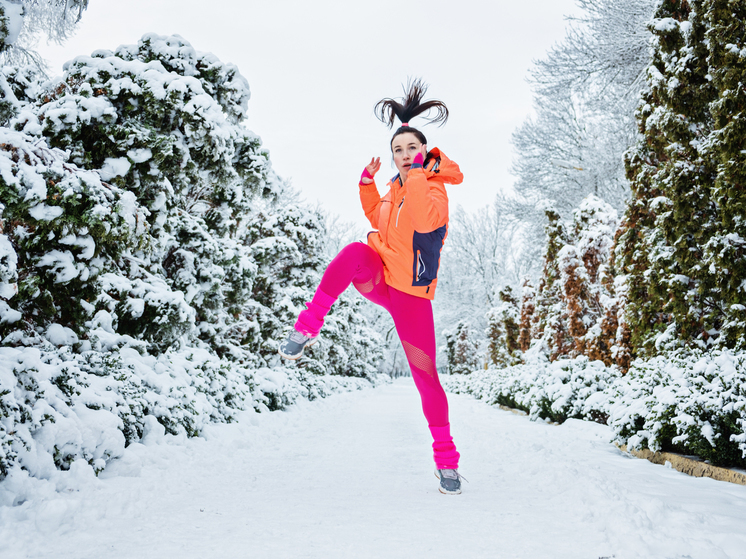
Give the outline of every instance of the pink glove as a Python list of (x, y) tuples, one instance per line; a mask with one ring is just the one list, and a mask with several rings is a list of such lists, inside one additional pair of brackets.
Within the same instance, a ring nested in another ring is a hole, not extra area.
[(359, 183), (359, 185), (364, 185), (371, 184), (373, 183), (364, 183), (362, 179), (364, 178), (373, 179), (374, 177), (368, 171), (367, 166), (363, 171), (361, 175), (361, 179)]
[(418, 153), (415, 157), (412, 163), (410, 168), (422, 168), (424, 162), (424, 158), (422, 154), (423, 153)]

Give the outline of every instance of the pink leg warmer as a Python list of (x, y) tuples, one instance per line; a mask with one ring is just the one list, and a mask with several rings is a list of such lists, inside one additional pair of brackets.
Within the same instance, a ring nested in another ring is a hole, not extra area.
[(324, 318), (337, 298), (326, 294), (319, 287), (314, 295), (312, 301), (306, 303), (307, 309), (301, 312), (294, 326), (297, 331), (302, 333), (307, 336), (317, 337), (324, 323)]
[(457, 469), (460, 456), (450, 434), (450, 423), (443, 426), (429, 426), (434, 441), (433, 444), (434, 457), (437, 469)]

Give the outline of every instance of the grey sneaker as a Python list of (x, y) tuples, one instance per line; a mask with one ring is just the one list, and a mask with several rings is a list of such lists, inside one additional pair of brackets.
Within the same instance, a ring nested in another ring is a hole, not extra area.
[(435, 469), (435, 475), (440, 481), (439, 491), (444, 494), (454, 495), (461, 494), (461, 478), (465, 479), (454, 469)]
[(278, 346), (278, 351), (281, 356), (288, 359), (295, 360), (301, 357), (305, 347), (310, 347), (319, 339), (316, 337), (309, 337), (295, 330), (293, 330), (283, 342)]

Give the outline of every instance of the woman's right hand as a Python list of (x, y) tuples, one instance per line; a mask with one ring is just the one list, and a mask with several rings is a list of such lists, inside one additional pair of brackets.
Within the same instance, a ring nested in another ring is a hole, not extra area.
[(373, 176), (377, 173), (381, 166), (380, 159), (379, 157), (375, 158), (372, 158), (370, 163), (366, 166), (361, 176), (360, 184), (370, 184), (374, 182)]

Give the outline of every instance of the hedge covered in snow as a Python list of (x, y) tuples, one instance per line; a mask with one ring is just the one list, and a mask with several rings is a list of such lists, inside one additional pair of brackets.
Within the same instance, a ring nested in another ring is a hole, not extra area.
[(559, 422), (572, 418), (596, 421), (608, 424), (614, 433), (614, 442), (636, 449), (645, 448), (695, 455), (716, 465), (746, 467), (746, 354), (720, 350), (709, 352), (683, 350), (672, 354), (633, 362), (627, 374), (622, 376), (617, 369), (583, 357), (473, 372), (469, 375), (443, 376), (443, 384), (450, 392), (471, 394), (492, 404), (504, 405), (526, 411), (533, 420), (541, 419)]
[(315, 211), (293, 202), (295, 194), (277, 177), (259, 138), (244, 126), (250, 90), (237, 68), (192, 48), (183, 38), (149, 34), (136, 44), (77, 58), (67, 64), (61, 80), (47, 82), (32, 68), (4, 67), (0, 71), (0, 480), (18, 468), (43, 479), (83, 458), (97, 471), (156, 423), (172, 434), (197, 435), (207, 423), (232, 421), (239, 410), (277, 410), (302, 398), (314, 399), (337, 390), (357, 389), (381, 381), (374, 365), (382, 357), (377, 335), (362, 316), (357, 299), (344, 294), (330, 315), (324, 335), (334, 343), (320, 343), (297, 363), (281, 362), (275, 349), (306, 300), (310, 300), (326, 259), (324, 217)]
[[(361, 378), (313, 374), (299, 368), (279, 367), (255, 369), (221, 359), (207, 349), (187, 348), (155, 356), (149, 354), (103, 324), (98, 332), (117, 344), (113, 350), (75, 353), (68, 345), (56, 349), (52, 344), (29, 348), (0, 347), (0, 469), (5, 475), (18, 465), (35, 477), (49, 479), (57, 468), (67, 470), (74, 461), (83, 458), (99, 473), (109, 460), (121, 456), (126, 445), (139, 441), (146, 435), (149, 420), (157, 420), (169, 434), (197, 436), (208, 423), (233, 421), (237, 412), (246, 409), (265, 411), (282, 408), (300, 399), (315, 399), (337, 391), (361, 389), (371, 383)], [(50, 328), (49, 337), (65, 336), (59, 328)]]
[(600, 396), (620, 375), (614, 368), (606, 367), (601, 361), (589, 361), (585, 356), (572, 360), (562, 360), (537, 364), (524, 364), (498, 369), (493, 368), (464, 375), (444, 376), (442, 381), (447, 390), (457, 393), (467, 393), (494, 405), (503, 405), (527, 412), (532, 420), (543, 419), (560, 423), (569, 418), (606, 421), (606, 409)]

